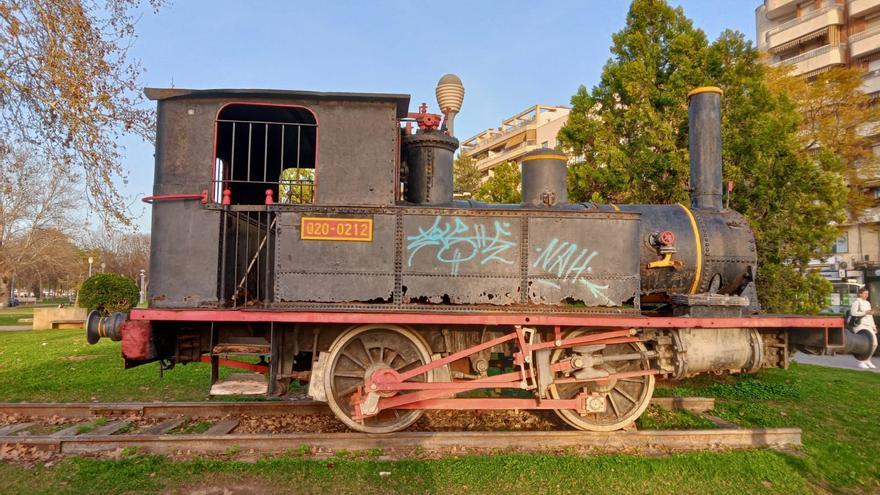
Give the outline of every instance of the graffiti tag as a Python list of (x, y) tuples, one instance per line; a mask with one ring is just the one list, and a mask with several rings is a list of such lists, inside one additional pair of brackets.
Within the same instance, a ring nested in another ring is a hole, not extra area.
[(585, 276), (593, 271), (590, 264), (598, 252), (585, 248), (581, 248), (576, 244), (554, 238), (544, 247), (537, 247), (536, 251), (540, 253), (532, 267), (541, 269), (556, 276), (557, 280), (538, 279), (537, 282), (560, 289), (560, 283), (570, 283), (583, 285), (588, 289), (593, 297), (608, 300), (608, 298), (602, 291), (608, 288), (608, 285), (595, 284)]
[(407, 236), (407, 250), (410, 251), (407, 263), (411, 268), (413, 259), (418, 252), (424, 248), (436, 248), (435, 256), (437, 261), (450, 266), (452, 275), (457, 275), (462, 264), (473, 262), (482, 265), (495, 261), (511, 265), (513, 261), (504, 256), (505, 252), (515, 247), (517, 243), (511, 239), (510, 222), (494, 221), (491, 226), (486, 223), (474, 223), (470, 225), (459, 217), (444, 221), (438, 214), (430, 228), (425, 229), (420, 226), (418, 234)]

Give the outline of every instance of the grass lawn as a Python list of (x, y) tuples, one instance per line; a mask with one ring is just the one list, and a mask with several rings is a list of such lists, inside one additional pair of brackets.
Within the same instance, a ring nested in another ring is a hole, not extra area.
[[(10, 402), (21, 401), (35, 402), (144, 401), (174, 400), (187, 401), (207, 399), (210, 378), (209, 365), (205, 363), (196, 363), (178, 366), (160, 378), (158, 362), (124, 371), (120, 343), (104, 339), (94, 346), (87, 344), (84, 330), (40, 330), (30, 331), (0, 332), (0, 401)], [(221, 377), (231, 370), (221, 368)]]
[(0, 309), (0, 326), (13, 325), (18, 325), (29, 326), (31, 323), (22, 323), (18, 322), (18, 319), (23, 318), (33, 318), (33, 306), (19, 306), (17, 307)]
[[(591, 456), (506, 454), (427, 460), (386, 461), (377, 459), (378, 452), (356, 458), (349, 454), (321, 460), (303, 459), (293, 454), (251, 463), (227, 460), (171, 461), (163, 457), (132, 455), (119, 460), (68, 458), (55, 465), (28, 468), (0, 462), (0, 493), (180, 493), (269, 492), (360, 494), (379, 493), (571, 493), (739, 494), (744, 493), (880, 493), (880, 374), (793, 364), (790, 370), (768, 370), (753, 376), (699, 379), (658, 388), (658, 395), (717, 396), (716, 415), (746, 426), (795, 426), (803, 429), (804, 449), (790, 454), (766, 450), (691, 453), (657, 457), (626, 455)], [(0, 401), (155, 400), (198, 400), (206, 397), (208, 372), (206, 364), (190, 365), (173, 370), (160, 380), (156, 364), (122, 372), (118, 343), (103, 341), (95, 346), (88, 346), (81, 331), (0, 332)], [(697, 416), (656, 414), (639, 421), (642, 427), (677, 425), (699, 428), (704, 420)]]

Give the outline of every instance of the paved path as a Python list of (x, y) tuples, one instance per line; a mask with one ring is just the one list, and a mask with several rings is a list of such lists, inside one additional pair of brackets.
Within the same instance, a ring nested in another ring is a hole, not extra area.
[(4, 326), (0, 325), (0, 331), (12, 331), (31, 330), (32, 328), (30, 325), (22, 326), (23, 325), (9, 326), (10, 325)]
[(797, 353), (793, 360), (800, 363), (817, 365), (838, 368), (852, 369), (860, 371), (880, 373), (880, 358), (876, 357), (872, 358), (872, 363), (879, 368), (875, 369), (862, 369), (857, 367), (857, 361), (853, 357), (848, 355), (830, 356), (817, 356), (807, 355), (803, 353)]

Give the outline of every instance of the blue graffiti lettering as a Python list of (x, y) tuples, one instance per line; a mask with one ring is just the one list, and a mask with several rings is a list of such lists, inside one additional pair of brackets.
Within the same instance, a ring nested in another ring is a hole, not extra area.
[(441, 263), (450, 265), (452, 275), (458, 275), (460, 265), (470, 262), (479, 262), (480, 266), (492, 261), (496, 261), (506, 264), (513, 264), (512, 260), (505, 258), (502, 254), (516, 246), (516, 242), (510, 239), (509, 222), (494, 221), (492, 225), (493, 231), (484, 223), (476, 223), (469, 225), (459, 217), (454, 217), (448, 222), (438, 215), (430, 228), (424, 229), (420, 226), (418, 234), (407, 236), (408, 266), (412, 267), (413, 258), (424, 247), (436, 247), (436, 260)]
[(538, 279), (537, 282), (557, 288), (561, 288), (561, 283), (571, 283), (583, 285), (588, 289), (593, 297), (608, 301), (608, 297), (601, 291), (608, 289), (608, 285), (596, 284), (584, 276), (592, 272), (591, 262), (598, 252), (584, 248), (580, 248), (577, 244), (555, 238), (542, 248), (537, 246), (536, 250), (539, 254), (533, 265), (535, 269), (539, 267), (548, 273), (556, 276), (557, 280)]

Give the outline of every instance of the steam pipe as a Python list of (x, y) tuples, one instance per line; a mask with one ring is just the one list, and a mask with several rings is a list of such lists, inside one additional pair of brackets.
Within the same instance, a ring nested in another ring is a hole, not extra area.
[(689, 107), (689, 134), (691, 199), (693, 208), (722, 210), (722, 162), (720, 105), (722, 91), (716, 87), (699, 87), (688, 93)]

